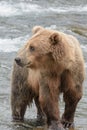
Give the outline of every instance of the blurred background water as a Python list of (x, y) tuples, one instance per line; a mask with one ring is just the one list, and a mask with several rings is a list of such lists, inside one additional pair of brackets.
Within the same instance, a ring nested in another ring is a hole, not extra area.
[[(78, 38), (81, 44), (81, 47), (84, 55), (86, 72), (87, 72), (87, 0), (36, 0), (0, 0), (0, 130), (26, 130), (27, 128), (17, 125), (16, 126), (11, 122), (11, 118), (10, 97), (10, 83), (12, 66), (15, 55), (18, 50), (27, 40), (31, 35), (32, 26), (39, 25), (43, 26), (47, 28), (54, 29), (65, 32), (66, 33), (71, 34)], [(81, 130), (86, 130), (87, 128), (87, 85), (86, 87), (87, 81), (87, 75), (86, 77), (83, 85), (84, 87), (84, 92), (83, 97), (80, 102), (77, 109), (75, 117), (76, 129)], [(36, 116), (36, 109), (34, 105), (30, 109), (28, 108), (26, 113), (25, 118), (29, 119), (30, 118), (35, 118)], [(63, 111), (63, 107), (64, 107), (62, 102), (60, 102), (61, 114)]]

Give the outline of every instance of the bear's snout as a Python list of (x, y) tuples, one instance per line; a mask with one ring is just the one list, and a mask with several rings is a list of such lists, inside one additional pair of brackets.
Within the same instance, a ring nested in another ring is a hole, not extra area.
[(17, 57), (14, 59), (17, 64), (21, 66), (21, 59), (18, 57)]
[(30, 62), (26, 63), (24, 60), (19, 57), (17, 57), (13, 60), (15, 60), (16, 64), (22, 67), (25, 67), (23, 66), (30, 67), (28, 66), (32, 63)]

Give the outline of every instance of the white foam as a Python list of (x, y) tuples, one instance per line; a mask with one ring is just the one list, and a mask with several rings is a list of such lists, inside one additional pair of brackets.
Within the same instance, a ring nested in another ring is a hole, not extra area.
[(56, 25), (52, 25), (48, 27), (45, 28), (50, 29), (56, 30), (57, 28), (57, 26)]
[(18, 50), (18, 46), (17, 48), (15, 44), (17, 44), (16, 38), (15, 40), (7, 39), (0, 39), (0, 52), (8, 52), (17, 51)]
[(23, 13), (28, 12), (42, 13), (54, 12), (58, 13), (62, 13), (73, 12), (78, 13), (83, 12), (87, 12), (87, 5), (83, 6), (82, 5), (80, 6), (67, 6), (63, 7), (65, 6), (61, 7), (47, 7), (49, 8), (42, 7), (38, 5), (34, 4), (31, 4), (27, 3), (29, 4), (25, 3), (21, 3), (18, 5), (20, 10), (22, 11), (20, 12), (25, 12)]
[(87, 12), (87, 5), (83, 6), (73, 6), (67, 7), (69, 6), (65, 7), (60, 7), (56, 8), (55, 7), (53, 8), (51, 7), (47, 10), (50, 11), (60, 13), (65, 13), (69, 12), (72, 13), (73, 12), (78, 13), (83, 12)]
[(23, 2), (15, 3), (10, 3), (8, 0), (7, 2), (5, 1), (1, 2), (0, 3), (0, 16), (5, 17), (9, 16), (7, 17), (18, 15), (23, 15), (23, 13), (36, 13), (34, 14), (41, 13), (47, 13), (51, 12), (58, 13), (69, 13), (67, 12), (71, 13), (73, 12), (76, 13), (87, 12), (87, 5), (81, 6), (83, 5), (77, 6), (70, 6), (56, 7), (51, 6), (47, 7), (48, 8), (35, 4)]
[(82, 45), (81, 43), (81, 47), (83, 51), (87, 53), (87, 45)]
[(0, 2), (0, 16), (6, 16), (4, 17), (17, 15), (20, 13), (18, 13), (18, 9), (11, 5), (5, 2)]
[(12, 4), (8, 2), (3, 1), (5, 2), (0, 2), (0, 16), (4, 17), (8, 17), (12, 16), (21, 15), (24, 13), (28, 12), (32, 13), (30, 12), (40, 12), (41, 11), (41, 7), (35, 4), (29, 4), (21, 2), (16, 4)]
[(87, 68), (87, 61), (85, 64), (85, 68)]
[(25, 43), (29, 36), (28, 34), (28, 36), (15, 38), (13, 39), (0, 39), (0, 52), (13, 52), (18, 51), (18, 50), (21, 46), (21, 45)]
[(40, 12), (42, 9), (42, 7), (38, 5), (34, 4), (29, 4), (31, 3), (27, 4), (28, 3), (22, 3), (22, 2), (18, 5), (17, 6), (21, 12), (25, 13), (28, 12)]

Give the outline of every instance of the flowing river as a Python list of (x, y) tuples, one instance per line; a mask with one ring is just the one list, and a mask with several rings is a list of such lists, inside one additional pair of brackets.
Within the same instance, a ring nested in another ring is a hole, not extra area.
[[(15, 57), (18, 50), (28, 39), (31, 35), (32, 26), (39, 25), (43, 26), (47, 28), (54, 29), (73, 35), (79, 39), (83, 53), (84, 54), (85, 64), (86, 74), (87, 72), (87, 0), (0, 0), (0, 130), (28, 130), (32, 128), (29, 128), (28, 123), (24, 123), (16, 124), (16, 125), (12, 122), (11, 121), (11, 115), (10, 98), (11, 78), (11, 73), (14, 57)], [(83, 97), (79, 103), (77, 109), (75, 116), (75, 120), (76, 130), (87, 130), (87, 75), (86, 77), (83, 86), (84, 86)], [(36, 116), (36, 109), (34, 103), (31, 108), (28, 108), (25, 117), (26, 119), (35, 118)], [(64, 105), (62, 101), (60, 101), (60, 105), (61, 113), (63, 112)], [(37, 128), (33, 128), (31, 129), (35, 129)]]

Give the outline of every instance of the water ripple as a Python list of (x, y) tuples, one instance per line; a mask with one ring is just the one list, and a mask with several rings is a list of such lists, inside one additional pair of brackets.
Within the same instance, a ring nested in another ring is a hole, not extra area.
[(9, 17), (19, 15), (23, 15), (23, 13), (36, 13), (34, 14), (38, 13), (42, 14), (43, 13), (51, 13), (49, 12), (58, 13), (78, 13), (76, 14), (83, 12), (83, 13), (87, 13), (87, 5), (72, 6), (68, 6), (54, 7), (56, 6), (44, 7), (36, 4), (28, 3), (21, 2), (17, 3), (4, 2), (6, 1), (2, 2), (0, 2), (0, 16), (3, 17)]

